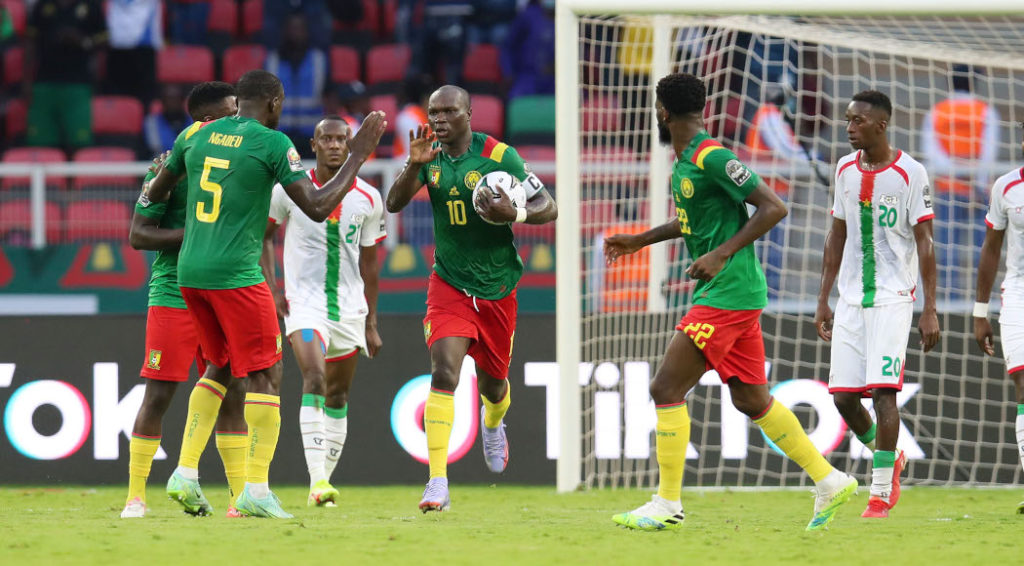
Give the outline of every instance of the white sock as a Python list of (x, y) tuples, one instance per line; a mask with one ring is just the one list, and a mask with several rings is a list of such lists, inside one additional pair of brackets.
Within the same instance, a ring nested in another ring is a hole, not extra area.
[(870, 490), (870, 495), (874, 497), (879, 497), (888, 502), (892, 489), (894, 467), (884, 468), (876, 468), (872, 469), (872, 482)]
[(267, 497), (270, 491), (268, 483), (253, 483), (247, 482), (244, 489), (248, 490), (249, 495), (254, 498), (259, 499)]
[(175, 472), (184, 478), (189, 480), (198, 481), (198, 469), (181, 466), (180, 465), (176, 467)]
[(325, 432), (327, 448), (325, 467), (326, 477), (330, 478), (341, 456), (347, 435), (347, 417), (337, 418), (333, 418), (329, 416), (325, 416)]
[(1016, 427), (1016, 436), (1022, 467), (1024, 467), (1024, 414), (1018, 414), (1015, 421)]
[(327, 478), (325, 471), (325, 456), (326, 452), (324, 416), (322, 408), (307, 406), (301, 406), (299, 412), (300, 428), (303, 444), (304, 453), (310, 478), (311, 487), (318, 482)]

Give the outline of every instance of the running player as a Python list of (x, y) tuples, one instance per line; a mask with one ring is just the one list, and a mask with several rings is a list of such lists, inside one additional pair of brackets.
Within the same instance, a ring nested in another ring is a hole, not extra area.
[[(336, 175), (318, 190), (305, 174), (297, 152), (285, 135), (275, 130), (280, 117), (284, 93), (280, 79), (263, 70), (253, 70), (242, 76), (237, 85), (238, 115), (191, 126), (180, 134), (163, 170), (150, 182), (148, 198), (153, 202), (165, 202), (173, 186), (187, 174), (189, 184), (184, 237), (179, 259), (178, 282), (188, 309), (199, 330), (199, 338), (206, 360), (219, 368), (231, 363), (232, 372), (248, 377), (244, 413), (248, 431), (247, 440), (246, 483), (234, 506), (244, 515), (281, 518), (290, 518), (269, 488), (268, 473), (279, 435), (280, 419), (281, 338), (272, 296), (259, 267), (262, 237), (266, 227), (272, 186), (278, 181), (305, 214), (318, 221), (325, 220), (350, 190), (360, 166), (375, 148), (386, 124), (382, 112), (371, 113), (350, 143), (351, 155)], [(213, 421), (189, 417), (183, 442), (205, 444), (213, 427)], [(167, 486), (188, 486), (189, 492), (200, 493), (197, 470), (179, 466)], [(209, 407), (219, 407), (227, 382), (219, 382), (219, 388), (201, 386)]]
[[(325, 222), (314, 222), (302, 213), (280, 185), (274, 186), (261, 263), (268, 284), (274, 293), (279, 316), (284, 318), (286, 332), (303, 377), (303, 392), (299, 416), (304, 452), (310, 479), (309, 505), (335, 506), (338, 493), (329, 481), (343, 450), (348, 428), (348, 398), (360, 351), (372, 358), (382, 346), (376, 319), (378, 287), (377, 244), (386, 237), (381, 196), (377, 189), (358, 177), (352, 189)], [(348, 158), (350, 128), (340, 116), (323, 118), (316, 126), (311, 143), (317, 166), (307, 172), (311, 181), (319, 187), (322, 179), (331, 179)], [(278, 291), (273, 240), (278, 228), (287, 221), (284, 246), (285, 294)]]
[[(121, 518), (142, 518), (146, 512), (146, 485), (153, 459), (161, 441), (162, 421), (179, 383), (186, 381), (194, 357), (202, 375), (205, 366), (199, 350), (198, 334), (188, 313), (177, 282), (178, 251), (184, 234), (187, 181), (176, 185), (167, 203), (152, 203), (143, 196), (136, 205), (129, 236), (130, 243), (134, 249), (157, 251), (151, 271), (146, 338), (146, 357), (140, 374), (146, 379), (144, 397), (135, 421), (130, 444), (129, 493)], [(222, 403), (217, 423), (217, 447), (223, 460), (229, 487), (229, 515), (233, 508), (234, 499), (244, 482), (245, 423), (242, 415), (243, 387), (231, 386), (227, 394), (228, 402)], [(194, 121), (204, 122), (235, 114), (237, 110), (234, 87), (226, 82), (204, 82), (193, 88), (188, 97), (187, 108)], [(206, 501), (200, 501), (186, 510), (193, 514), (206, 514), (213, 510)], [(210, 375), (203, 375), (202, 380), (217, 381), (212, 372), (224, 370), (209, 366)], [(150, 172), (144, 180), (144, 186), (151, 181), (156, 173)], [(197, 409), (190, 404), (190, 414)], [(198, 459), (191, 466), (198, 467)]]
[[(685, 396), (708, 370), (715, 369), (729, 388), (733, 405), (753, 420), (773, 443), (805, 470), (816, 484), (815, 512), (807, 530), (822, 529), (832, 520), (838, 507), (857, 491), (857, 480), (831, 466), (812, 444), (793, 412), (770, 396), (765, 373), (765, 353), (759, 317), (767, 302), (767, 286), (752, 244), (788, 214), (784, 204), (759, 177), (705, 131), (702, 119), (707, 97), (704, 82), (691, 74), (675, 73), (660, 79), (656, 88), (656, 112), (660, 141), (671, 146), (676, 156), (671, 183), (677, 217), (663, 225), (640, 234), (617, 234), (605, 239), (604, 252), (609, 262), (658, 242), (683, 237), (692, 262), (685, 273), (698, 281), (693, 292), (693, 306), (678, 324), (649, 390), (657, 408), (656, 447), (660, 476), (658, 493), (647, 503), (630, 512), (615, 515), (612, 520), (621, 526), (648, 531), (680, 528), (684, 517), (680, 496), (690, 425)], [(748, 217), (747, 203), (757, 208), (753, 215)]]
[[(511, 400), (507, 380), (516, 321), (516, 287), (524, 267), (513, 242), (512, 222), (544, 224), (557, 218), (557, 205), (512, 147), (484, 134), (472, 132), (470, 125), (472, 109), (467, 91), (448, 84), (435, 91), (428, 100), (428, 123), (410, 134), (410, 150), (406, 165), (388, 192), (387, 211), (395, 213), (405, 207), (420, 188), (426, 184), (432, 207), (436, 245), (434, 270), (429, 281), (424, 331), (432, 366), (431, 389), (425, 406), (424, 423), (427, 439), (430, 477), (419, 506), (422, 511), (445, 511), (450, 504), (447, 474), (448, 447), (454, 415), (454, 392), (458, 384), (462, 363), (467, 352), (476, 362), (478, 388), (481, 394), (481, 429), (486, 463), (493, 472), (504, 471), (509, 457), (503, 421)], [(517, 209), (503, 192), (499, 201), (484, 197), (478, 204), (486, 218), (501, 225), (488, 224), (475, 212), (471, 196), (479, 178), (493, 171), (507, 171), (522, 183), (529, 199), (525, 207)]]
[[(899, 477), (905, 465), (905, 455), (896, 449), (900, 422), (896, 394), (902, 389), (908, 339), (912, 321), (914, 297), (919, 271), (924, 287), (924, 309), (918, 323), (924, 352), (930, 351), (938, 341), (940, 333), (936, 307), (936, 266), (932, 241), (932, 212), (927, 173), (920, 163), (888, 143), (887, 128), (893, 108), (888, 97), (879, 91), (865, 91), (855, 94), (845, 113), (850, 144), (856, 151), (839, 160), (836, 172), (832, 227), (826, 239), (815, 324), (820, 338), (832, 343), (829, 385), (837, 408), (858, 439), (874, 452), (870, 496), (863, 518), (885, 518), (900, 496)], [(834, 315), (827, 302), (838, 273), (839, 299)], [(872, 395), (877, 425), (860, 401), (864, 395)]]

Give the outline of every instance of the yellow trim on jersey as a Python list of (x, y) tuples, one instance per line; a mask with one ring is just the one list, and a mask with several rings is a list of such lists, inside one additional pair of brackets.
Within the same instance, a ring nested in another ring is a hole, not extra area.
[(495, 161), (500, 163), (502, 161), (504, 154), (508, 148), (508, 145), (500, 141), (494, 148), (491, 152), (489, 158)]
[(706, 148), (699, 153), (695, 163), (701, 170), (705, 169), (703, 163), (705, 158), (712, 152), (716, 150), (721, 150), (726, 148), (721, 146), (715, 145)]
[(186, 130), (185, 139), (189, 139), (193, 135), (203, 126), (203, 122), (196, 121)]

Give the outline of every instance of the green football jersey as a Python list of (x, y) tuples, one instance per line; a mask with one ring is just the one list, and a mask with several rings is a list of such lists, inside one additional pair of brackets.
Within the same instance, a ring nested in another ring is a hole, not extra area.
[[(691, 258), (695, 259), (709, 252), (735, 235), (749, 218), (744, 199), (760, 184), (760, 178), (738, 159), (736, 155), (702, 131), (693, 140), (674, 164), (671, 185), (679, 225)], [(767, 285), (752, 243), (741, 249), (728, 260), (721, 271), (710, 281), (696, 281), (693, 304), (729, 310), (763, 309), (767, 303)]]
[(297, 151), (287, 136), (251, 118), (232, 116), (210, 122), (193, 124), (179, 135), (165, 167), (175, 175), (187, 172), (188, 184), (184, 239), (178, 262), (178, 282), (183, 287), (207, 289), (226, 289), (246, 287), (263, 282), (264, 278), (259, 263), (274, 182), (286, 186), (304, 177), (305, 173)]
[(477, 214), (472, 204), (472, 193), (478, 181), (485, 175), (494, 171), (505, 171), (522, 182), (528, 175), (523, 160), (513, 148), (482, 133), (473, 133), (469, 150), (461, 156), (452, 157), (441, 151), (434, 159), (420, 170), (419, 181), (427, 186), (432, 206), (435, 237), (435, 270), (441, 278), (453, 286), (478, 298), (493, 300), (502, 299), (513, 291), (523, 273), (523, 264), (514, 244), (510, 225), (493, 225), (486, 222)]
[[(151, 275), (149, 286), (148, 305), (186, 309), (179, 287), (177, 270), (179, 249), (159, 250), (151, 266)], [(159, 227), (172, 229), (181, 228), (185, 225), (185, 215), (187, 192), (187, 181), (182, 180), (172, 191), (168, 201), (159, 203), (153, 203), (141, 196), (135, 207), (136, 213), (151, 219), (159, 220)], [(144, 179), (144, 188), (155, 177), (150, 171)]]

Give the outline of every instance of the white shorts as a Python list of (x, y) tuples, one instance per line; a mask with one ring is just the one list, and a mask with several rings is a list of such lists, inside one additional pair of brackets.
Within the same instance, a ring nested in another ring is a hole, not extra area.
[(291, 309), (289, 315), (284, 318), (286, 333), (289, 337), (295, 332), (308, 329), (317, 335), (321, 343), (326, 362), (332, 362), (349, 357), (359, 349), (365, 354), (367, 350), (365, 328), (365, 317), (342, 319), (338, 321), (329, 320), (319, 313), (306, 312), (302, 309)]
[(902, 390), (904, 364), (913, 314), (913, 303), (907, 302), (868, 308), (852, 305), (839, 300), (834, 316), (829, 383), (830, 392), (855, 392), (864, 393), (877, 388)]
[(1024, 306), (1008, 306), (1004, 304), (1000, 312), (999, 320), (1000, 334), (1008, 374), (1024, 370)]

